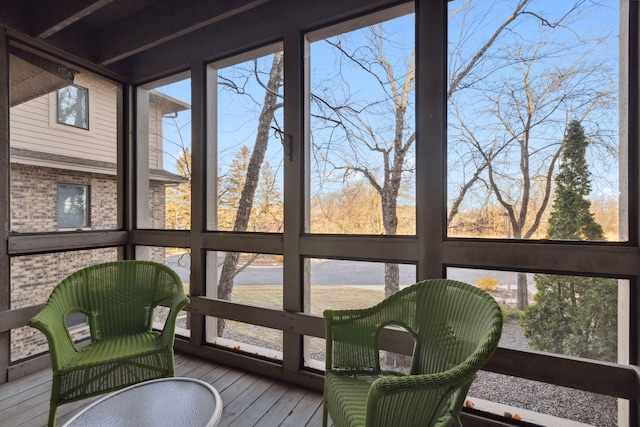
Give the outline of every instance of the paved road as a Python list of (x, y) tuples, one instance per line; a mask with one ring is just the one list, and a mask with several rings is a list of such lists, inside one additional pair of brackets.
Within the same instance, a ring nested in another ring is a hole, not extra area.
[[(313, 260), (311, 264), (311, 271), (310, 276), (312, 285), (346, 285), (359, 286), (384, 285), (384, 263), (336, 260)], [(233, 285), (282, 285), (282, 265), (276, 265), (272, 266), (250, 266), (238, 274)], [(450, 268), (446, 271), (449, 278), (473, 284), (478, 278), (492, 277), (498, 280), (503, 287), (515, 289), (516, 285), (516, 274), (507, 272), (456, 268)], [(183, 281), (189, 282), (190, 260), (188, 255), (182, 256), (175, 255), (167, 257), (167, 264), (177, 272)], [(401, 285), (413, 284), (416, 280), (416, 268), (412, 265), (400, 265), (400, 281)], [(530, 292), (534, 290), (532, 274), (528, 274), (528, 280)]]

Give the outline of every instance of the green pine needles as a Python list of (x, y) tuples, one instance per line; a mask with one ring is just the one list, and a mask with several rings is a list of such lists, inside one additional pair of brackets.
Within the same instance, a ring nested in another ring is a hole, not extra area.
[[(543, 274), (536, 274), (534, 278), (536, 285), (535, 303), (526, 309), (522, 318), (523, 329), (531, 347), (538, 350), (613, 362), (617, 361), (617, 283), (615, 279)], [(591, 181), (586, 158), (586, 150), (589, 143), (580, 121), (571, 121), (566, 129), (559, 172), (555, 178), (556, 186), (552, 211), (549, 219), (548, 238), (556, 240), (603, 240), (603, 231), (590, 210), (591, 204), (587, 197), (591, 190)]]

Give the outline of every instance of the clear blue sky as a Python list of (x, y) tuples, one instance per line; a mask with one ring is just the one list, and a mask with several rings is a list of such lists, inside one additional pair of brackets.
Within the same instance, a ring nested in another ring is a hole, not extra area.
[[(323, 41), (313, 42), (311, 49), (311, 59), (312, 87), (323, 87), (332, 91), (331, 96), (338, 98), (348, 94), (352, 101), (363, 103), (380, 97), (380, 85), (367, 73), (352, 67), (336, 54), (335, 50)], [(241, 145), (253, 146), (258, 110), (254, 101), (242, 96), (231, 96), (227, 93), (219, 96), (219, 134), (221, 163), (227, 165), (233, 155)], [(474, 8), (466, 18), (460, 13), (450, 20), (450, 40), (453, 44), (460, 33), (460, 28), (473, 26), (474, 38), (463, 39), (463, 56), (467, 58), (474, 53), (478, 43), (488, 36), (504, 18), (509, 7), (513, 7), (514, 0), (498, 0), (491, 2), (473, 2)], [(610, 32), (610, 46), (600, 46), (592, 55), (605, 57), (609, 55), (617, 56), (617, 33), (619, 14), (618, 5), (616, 1), (599, 4), (587, 9), (583, 21), (571, 23), (571, 30), (560, 30), (556, 32), (574, 43), (594, 30), (600, 33)], [(409, 51), (413, 48), (413, 16), (406, 16), (387, 22), (384, 26), (392, 42)], [(553, 16), (556, 21), (574, 1), (533, 0), (527, 8), (531, 12), (546, 16)], [(608, 183), (595, 182), (595, 190), (601, 192), (617, 192), (617, 180), (617, 159), (609, 158), (614, 167), (594, 161), (595, 175), (607, 176)], [(513, 33), (506, 34), (512, 43), (534, 39), (540, 30), (539, 21), (531, 15), (518, 22)], [(190, 104), (190, 79), (157, 89)], [(271, 143), (268, 158), (272, 165), (280, 164), (282, 155), (280, 143)], [(355, 32), (344, 40), (346, 46), (367, 46), (363, 32)], [(181, 112), (178, 118), (184, 138), (190, 138), (190, 112)], [(404, 53), (395, 56), (390, 48), (388, 58), (400, 75)], [(264, 92), (253, 83), (246, 87), (248, 92), (255, 94), (255, 100), (261, 103)], [(175, 140), (174, 129), (165, 126), (165, 134), (169, 140)], [(165, 160), (165, 168), (173, 171), (175, 161), (168, 156)], [(451, 13), (464, 2), (458, 0), (448, 4)], [(499, 69), (491, 70), (494, 79), (506, 71)], [(491, 53), (499, 60), (501, 55), (500, 51)], [(171, 144), (165, 144), (165, 150), (171, 151)], [(268, 67), (269, 57), (261, 66)], [(342, 70), (342, 77), (337, 76), (338, 69)], [(564, 60), (569, 61), (572, 56), (566, 56)], [(609, 122), (617, 117), (608, 117)], [(559, 55), (558, 62), (563, 60)]]

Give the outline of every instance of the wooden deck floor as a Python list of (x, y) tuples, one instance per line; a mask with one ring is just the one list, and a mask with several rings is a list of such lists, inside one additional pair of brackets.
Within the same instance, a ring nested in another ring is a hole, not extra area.
[[(212, 384), (221, 395), (224, 405), (220, 426), (235, 426), (239, 427), (258, 426), (270, 427), (277, 426), (320, 426), (322, 422), (322, 393), (282, 383), (256, 375), (176, 353), (176, 376), (196, 378)], [(0, 426), (5, 427), (23, 426), (42, 427), (47, 425), (50, 392), (51, 374), (50, 370), (44, 370), (15, 381), (0, 385)], [(57, 425), (61, 425), (94, 399), (89, 399), (60, 406), (57, 412)]]

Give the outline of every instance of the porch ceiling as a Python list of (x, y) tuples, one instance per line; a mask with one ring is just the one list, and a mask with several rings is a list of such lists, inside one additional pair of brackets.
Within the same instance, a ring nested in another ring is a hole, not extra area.
[(3, 11), (0, 15), (0, 24), (20, 34), (39, 39), (45, 43), (97, 64), (109, 65), (203, 27), (225, 19), (265, 3), (271, 0), (65, 0), (26, 0), (20, 1), (0, 0), (0, 6)]

